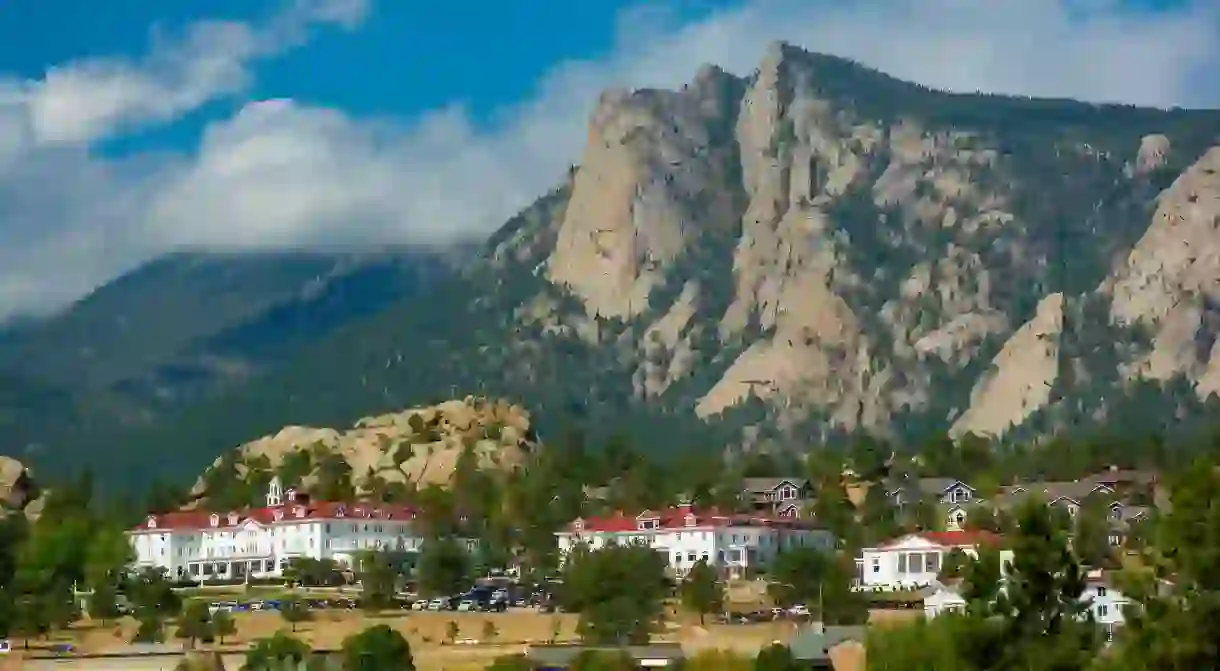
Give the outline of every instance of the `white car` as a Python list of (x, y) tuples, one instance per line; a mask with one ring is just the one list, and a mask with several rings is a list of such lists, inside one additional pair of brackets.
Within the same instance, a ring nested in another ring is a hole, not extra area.
[(412, 603), (412, 610), (420, 611), (428, 609), (429, 602), (426, 600), (420, 600)]
[(787, 610), (790, 616), (808, 616), (811, 614), (807, 606), (803, 604), (793, 606)]
[(458, 605), (456, 610), (460, 612), (468, 612), (474, 610), (475, 606), (475, 602), (471, 600), (462, 600)]
[(0, 654), (8, 654), (11, 650), (11, 644), (9, 640), (0, 639)]
[(444, 610), (446, 606), (446, 601), (442, 599), (434, 599), (428, 603), (427, 609), (430, 611), (437, 611)]

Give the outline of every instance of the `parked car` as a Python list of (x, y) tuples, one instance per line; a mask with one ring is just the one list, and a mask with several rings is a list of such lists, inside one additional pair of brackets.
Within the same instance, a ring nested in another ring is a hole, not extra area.
[(0, 639), (0, 654), (8, 654), (11, 650), (11, 644), (9, 640), (4, 639)]
[(427, 599), (414, 602), (411, 606), (411, 610), (422, 611), (428, 609), (430, 603)]
[(787, 614), (794, 617), (801, 617), (810, 616), (811, 614), (807, 606), (803, 604), (799, 604), (791, 607), (787, 610)]
[(476, 601), (465, 599), (460, 601), (456, 609), (457, 611), (462, 612), (468, 612), (476, 609)]
[(428, 602), (427, 609), (430, 611), (440, 611), (446, 609), (447, 601), (444, 599), (440, 599), (438, 598)]

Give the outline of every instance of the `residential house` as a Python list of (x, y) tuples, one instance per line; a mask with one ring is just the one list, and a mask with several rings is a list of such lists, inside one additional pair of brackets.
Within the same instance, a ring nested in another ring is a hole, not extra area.
[(727, 575), (741, 575), (752, 569), (766, 566), (782, 549), (794, 547), (812, 547), (827, 550), (834, 548), (835, 540), (830, 533), (805, 521), (786, 517), (725, 513), (714, 508), (703, 510), (688, 504), (657, 511), (647, 511), (634, 515), (617, 512), (609, 516), (575, 520), (556, 534), (559, 552), (564, 556), (580, 544), (593, 550), (612, 545), (641, 544), (665, 555), (666, 562), (675, 574), (682, 575), (702, 560)]
[(1001, 487), (999, 494), (992, 501), (997, 508), (1010, 509), (1035, 496), (1048, 505), (1065, 510), (1069, 516), (1074, 517), (1078, 514), (1080, 509), (1096, 497), (1102, 497), (1108, 500), (1114, 499), (1116, 493), (1108, 484), (1086, 480), (1078, 481), (1049, 481), (1022, 483)]
[(1103, 629), (1107, 641), (1112, 641), (1116, 633), (1125, 623), (1125, 609), (1131, 601), (1116, 588), (1112, 573), (1094, 569), (1087, 574), (1086, 588), (1081, 596), (1082, 601), (1089, 604), (1089, 610), (1098, 626)]
[(742, 500), (751, 510), (768, 513), (784, 517), (799, 517), (802, 511), (814, 496), (813, 486), (807, 478), (744, 478)]
[(866, 626), (824, 625), (820, 622), (815, 622), (795, 635), (789, 644), (793, 657), (801, 668), (818, 669), (836, 669), (834, 660), (841, 646), (855, 645), (862, 646), (866, 639), (867, 630)]
[(1081, 480), (1100, 484), (1104, 484), (1125, 500), (1138, 500), (1142, 503), (1152, 503), (1156, 498), (1160, 485), (1158, 473), (1152, 470), (1128, 469), (1122, 469), (1115, 466), (1111, 466), (1106, 469), (1088, 476)]
[(966, 483), (953, 478), (933, 478), (903, 478), (890, 483), (887, 493), (896, 507), (903, 508), (921, 501), (925, 501), (933, 503), (943, 510), (946, 530), (959, 530), (963, 528), (968, 514), (968, 507), (978, 500), (978, 492)]
[[(1115, 635), (1125, 622), (1124, 610), (1130, 602), (1114, 585), (1111, 575), (1098, 569), (1087, 573), (1086, 586), (1080, 597), (1081, 604), (1087, 604), (1087, 613), (1092, 615), (1095, 622), (1103, 631), (1107, 641), (1112, 641)], [(929, 619), (951, 612), (964, 612), (967, 603), (956, 586), (948, 585), (935, 581), (923, 590), (925, 617)]]
[(943, 614), (956, 612), (961, 613), (965, 612), (967, 602), (958, 590), (956, 585), (947, 585), (938, 580), (934, 580), (931, 584), (921, 590), (921, 595), (924, 605), (925, 619), (931, 619)]
[(925, 532), (909, 534), (874, 547), (863, 549), (857, 563), (857, 583), (861, 589), (877, 591), (892, 591), (925, 587), (936, 582), (947, 554), (957, 548), (970, 557), (977, 557), (980, 547), (988, 546), (1000, 549), (1001, 561), (1011, 561), (1011, 551), (1001, 549), (1002, 541), (1001, 536), (985, 531), (959, 531)]
[(1137, 525), (1149, 518), (1153, 509), (1149, 506), (1129, 505), (1119, 501), (1112, 501), (1108, 509), (1108, 518), (1111, 525), (1109, 539), (1111, 545), (1117, 547), (1125, 545), (1132, 530)]

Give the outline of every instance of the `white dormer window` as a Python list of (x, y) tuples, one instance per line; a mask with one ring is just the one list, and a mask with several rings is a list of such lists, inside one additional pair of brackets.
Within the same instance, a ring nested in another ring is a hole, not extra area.
[(227, 517), (228, 523), (231, 526), (236, 525), (239, 520), (238, 514), (234, 512), (230, 512)]
[(696, 519), (695, 515), (691, 514), (687, 514), (684, 518), (684, 523), (686, 527), (691, 527), (696, 525)]
[(273, 514), (275, 521), (279, 521), (283, 519), (283, 510), (276, 509)]
[(649, 519), (645, 520), (640, 520), (639, 525), (639, 529), (647, 531), (650, 530), (654, 530), (658, 528), (658, 520), (654, 519)]
[(577, 531), (582, 531), (585, 527), (585, 523), (583, 519), (576, 519), (573, 524), (573, 528)]
[(299, 518), (303, 518), (305, 515), (305, 510), (303, 506), (298, 506), (294, 508), (294, 513), (295, 517)]
[(344, 517), (346, 513), (345, 506), (340, 505), (336, 507), (335, 513), (337, 517)]
[(157, 522), (155, 516), (149, 516), (147, 520), (147, 524), (148, 528), (152, 529), (157, 527)]
[(296, 500), (297, 494), (296, 489), (291, 488), (285, 491), (285, 496), (286, 500), (292, 502)]
[(215, 527), (219, 526), (219, 515), (214, 513), (209, 517), (210, 526)]

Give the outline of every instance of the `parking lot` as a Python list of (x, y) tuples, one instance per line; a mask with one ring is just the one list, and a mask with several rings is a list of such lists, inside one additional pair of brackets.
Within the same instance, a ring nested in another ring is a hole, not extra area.
[[(438, 612), (442, 611), (494, 613), (507, 611), (511, 608), (523, 608), (536, 610), (546, 613), (555, 611), (551, 595), (542, 591), (525, 592), (508, 587), (486, 587), (477, 585), (462, 593), (449, 596), (428, 598), (409, 592), (396, 595), (390, 609)], [(287, 598), (245, 599), (220, 599), (209, 601), (209, 610), (214, 613), (218, 611), (237, 612), (272, 610), (280, 610)], [(309, 610), (357, 610), (363, 607), (362, 596), (305, 596), (299, 600)]]

